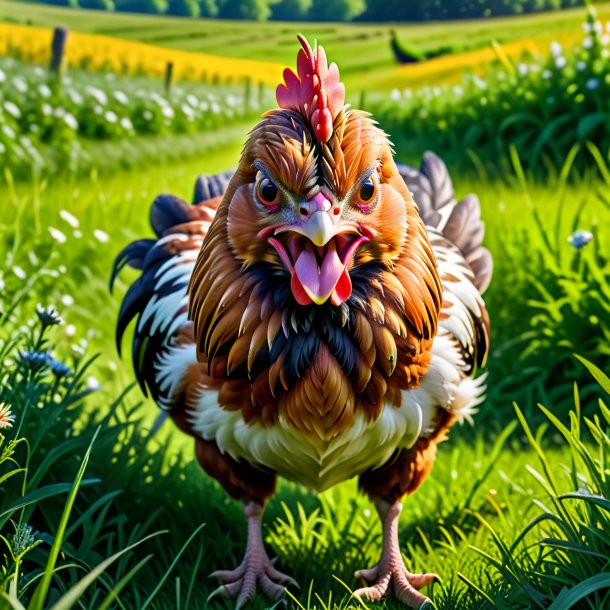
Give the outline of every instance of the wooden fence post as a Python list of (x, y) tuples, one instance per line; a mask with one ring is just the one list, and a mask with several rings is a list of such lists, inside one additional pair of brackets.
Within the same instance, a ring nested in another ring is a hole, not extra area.
[(166, 66), (165, 79), (165, 91), (166, 95), (169, 95), (172, 87), (173, 81), (173, 70), (174, 66), (173, 62), (168, 62)]
[(51, 55), (50, 68), (55, 74), (59, 75), (63, 67), (66, 47), (69, 35), (69, 29), (64, 27), (56, 27), (54, 31), (51, 46)]

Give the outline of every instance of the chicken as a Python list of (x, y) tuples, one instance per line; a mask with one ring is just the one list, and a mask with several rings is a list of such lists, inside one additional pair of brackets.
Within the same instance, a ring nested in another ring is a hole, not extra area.
[(222, 583), (217, 592), (244, 605), (260, 589), (269, 599), (278, 599), (293, 580), (270, 564), (260, 532), (264, 506), (274, 492), (278, 474), (320, 492), (356, 475), (362, 491), (374, 502), (382, 522), (382, 553), (377, 566), (356, 573), (368, 583), (354, 594), (375, 601), (392, 591), (407, 608), (422, 608), (431, 603), (419, 590), (436, 579), (434, 574), (409, 574), (402, 560), (396, 531), (403, 497), (416, 491), (432, 469), (438, 444), (456, 421), (470, 418), (483, 398), (484, 376), (473, 377), (484, 363), (489, 347), (489, 320), (481, 295), (491, 278), (491, 255), (481, 246), (484, 231), (477, 198), (471, 195), (457, 204), (445, 165), (430, 152), (424, 156), (421, 170), (395, 164), (389, 140), (367, 113), (346, 107), (337, 65), (328, 66), (324, 50), (301, 38), (296, 73), (287, 69), (277, 91), (278, 108), (267, 112), (249, 135), (236, 171), (199, 179), (194, 205), (166, 194), (155, 199), (150, 219), (158, 238), (133, 242), (117, 257), (112, 280), (127, 263), (143, 272), (124, 296), (117, 329), (118, 346), (128, 323), (137, 317), (132, 358), (139, 383), (182, 430), (195, 438), (195, 454), (202, 468), (245, 506), (248, 540), (243, 562), (235, 569), (214, 574)]

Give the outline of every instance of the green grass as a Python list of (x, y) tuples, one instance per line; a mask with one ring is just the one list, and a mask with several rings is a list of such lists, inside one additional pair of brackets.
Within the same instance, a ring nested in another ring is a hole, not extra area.
[[(442, 49), (451, 49), (456, 52), (490, 46), (492, 39), (501, 43), (546, 34), (556, 34), (579, 29), (585, 14), (585, 8), (508, 18), (422, 24), (332, 24), (271, 22), (254, 24), (241, 21), (197, 20), (160, 16), (99, 13), (5, 0), (0, 5), (0, 20), (51, 27), (61, 24), (81, 32), (100, 34), (141, 41), (154, 45), (233, 57), (250, 58), (278, 62), (290, 66), (294, 65), (296, 36), (298, 32), (323, 43), (331, 60), (338, 63), (348, 90), (365, 88), (372, 73), (379, 79), (395, 65), (390, 49), (389, 30), (394, 27), (400, 39), (420, 51), (433, 52)], [(605, 17), (610, 13), (610, 3), (600, 3), (597, 10)]]

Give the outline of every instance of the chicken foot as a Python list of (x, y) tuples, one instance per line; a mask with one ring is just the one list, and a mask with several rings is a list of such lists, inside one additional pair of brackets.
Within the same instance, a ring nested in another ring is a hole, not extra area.
[(383, 544), (382, 553), (379, 563), (373, 568), (356, 571), (356, 578), (362, 578), (372, 584), (354, 591), (353, 595), (371, 601), (379, 601), (388, 594), (391, 584), (398, 600), (408, 607), (416, 610), (433, 609), (434, 607), (430, 599), (420, 593), (419, 589), (440, 579), (434, 574), (411, 574), (405, 567), (400, 551), (398, 537), (398, 520), (403, 506), (399, 500), (391, 505), (380, 500), (376, 505), (383, 526)]
[(217, 595), (228, 598), (237, 598), (236, 605), (236, 610), (241, 609), (244, 605), (255, 597), (258, 585), (266, 597), (274, 601), (278, 600), (284, 593), (287, 584), (299, 587), (297, 583), (289, 576), (280, 572), (271, 563), (264, 548), (261, 525), (262, 525), (263, 506), (256, 502), (250, 502), (243, 507), (248, 526), (247, 545), (244, 557), (241, 564), (234, 570), (223, 570), (212, 573), (210, 577), (218, 578), (223, 584), (210, 594), (208, 601)]

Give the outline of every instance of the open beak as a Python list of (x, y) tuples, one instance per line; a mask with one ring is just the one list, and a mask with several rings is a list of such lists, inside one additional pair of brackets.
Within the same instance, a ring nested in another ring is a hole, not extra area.
[(359, 247), (374, 237), (373, 231), (359, 224), (338, 219), (332, 210), (318, 209), (307, 215), (306, 221), (297, 224), (283, 225), (267, 228), (260, 232), (259, 236), (267, 238), (269, 243), (275, 248), (282, 261), (291, 275), (291, 288), (296, 301), (303, 306), (312, 303), (320, 305), (330, 299), (336, 307), (350, 298), (352, 291), (352, 284), (347, 267)]

